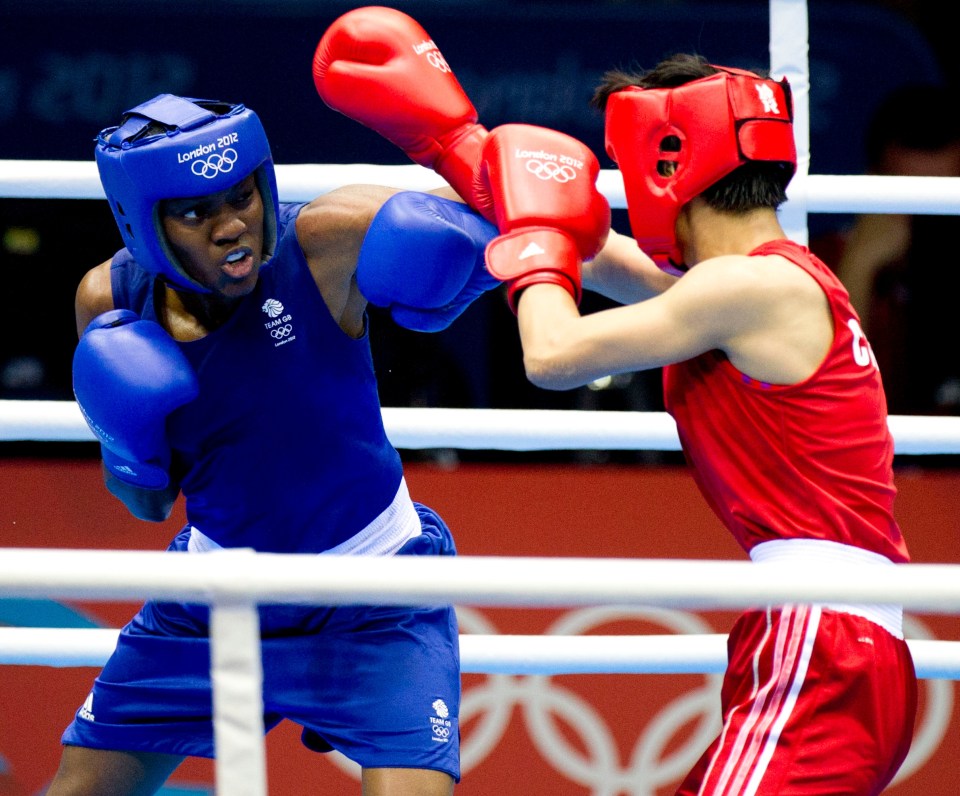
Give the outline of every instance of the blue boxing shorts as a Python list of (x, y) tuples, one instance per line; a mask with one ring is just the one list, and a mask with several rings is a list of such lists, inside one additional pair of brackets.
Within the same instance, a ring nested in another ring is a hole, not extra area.
[[(353, 606), (261, 606), (264, 724), (268, 731), (286, 718), (301, 726), (304, 746), (319, 752), (337, 750), (363, 767), (395, 767), (440, 770), (460, 780), (459, 749), (460, 668), (457, 622), (453, 607)], [(64, 745), (214, 758), (207, 606), (148, 602), (121, 632), (116, 649), (93, 684), (92, 691), (61, 738)], [(407, 541), (397, 555), (456, 555), (453, 539), (443, 520), (428, 508), (415, 503), (423, 533)], [(170, 550), (185, 550), (190, 526), (171, 543)]]

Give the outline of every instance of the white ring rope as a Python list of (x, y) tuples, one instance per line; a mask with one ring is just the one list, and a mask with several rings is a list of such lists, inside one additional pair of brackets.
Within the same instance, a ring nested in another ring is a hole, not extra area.
[(491, 606), (655, 605), (700, 610), (742, 609), (750, 606), (791, 602), (859, 604), (897, 604), (920, 613), (949, 614), (960, 612), (960, 564), (909, 564), (879, 568), (818, 563), (815, 567), (770, 562), (651, 559), (616, 559), (537, 557), (458, 557), (445, 559), (441, 568), (433, 558), (256, 553), (248, 549), (226, 549), (197, 555), (152, 551), (4, 548), (0, 550), (0, 595), (29, 598), (116, 600), (156, 599), (206, 603), (337, 604), (367, 603), (393, 605), (447, 602)]
[[(931, 215), (960, 214), (960, 177), (920, 177), (865, 175), (808, 175), (794, 179), (788, 191), (790, 199), (805, 203), (808, 212), (833, 213), (865, 212), (927, 214)], [(384, 184), (412, 190), (429, 190), (441, 184), (433, 172), (416, 164), (396, 166), (365, 164), (281, 164), (276, 166), (279, 193), (283, 201), (307, 201), (345, 184), (358, 183)], [(93, 162), (71, 161), (8, 160), (0, 160), (0, 198), (55, 199), (104, 199), (104, 194)], [(615, 209), (624, 209), (626, 205), (622, 176), (618, 170), (605, 170), (600, 173), (597, 185)]]
[[(672, 674), (723, 673), (727, 662), (727, 636), (723, 634), (699, 635), (573, 636), (505, 635), (460, 635), (461, 669), (462, 673), (520, 675), (585, 674)], [(102, 628), (66, 629), (0, 627), (0, 665), (39, 665), (51, 667), (101, 667), (113, 651), (119, 630)], [(909, 644), (919, 679), (960, 679), (960, 641), (910, 639)]]
[[(641, 450), (676, 451), (680, 449), (675, 423), (665, 412), (603, 412), (582, 410), (516, 410), (384, 407), (383, 415), (388, 435), (393, 445), (401, 449), (438, 449), (527, 451), (548, 450)], [(91, 441), (95, 440), (75, 402), (0, 400), (0, 441)], [(928, 416), (890, 416), (888, 421), (897, 454), (960, 454), (960, 417)]]

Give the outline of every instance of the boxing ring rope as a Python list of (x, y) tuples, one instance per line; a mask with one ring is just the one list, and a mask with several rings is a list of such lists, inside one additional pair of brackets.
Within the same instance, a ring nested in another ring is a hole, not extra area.
[[(679, 451), (680, 446), (674, 421), (666, 412), (601, 412), (581, 410), (523, 410), (384, 407), (383, 415), (388, 436), (394, 447), (412, 450), (451, 448), (465, 450), (541, 451), (549, 450), (630, 450)], [(71, 401), (36, 401), (0, 400), (0, 441), (95, 441), (94, 436), (83, 419), (77, 404)], [(889, 416), (888, 425), (894, 438), (895, 453), (905, 455), (960, 454), (960, 417), (922, 416)]]
[[(576, 674), (720, 674), (726, 667), (726, 634), (680, 635), (650, 635), (636, 636), (460, 635), (461, 672), (471, 674), (538, 675)], [(0, 627), (0, 665), (24, 665), (60, 668), (75, 667), (102, 667), (114, 648), (120, 630), (107, 628), (61, 629), (22, 627)], [(960, 641), (909, 639), (909, 644), (919, 679), (960, 680)]]
[[(923, 215), (960, 214), (960, 177), (921, 177), (866, 175), (807, 175), (793, 180), (788, 190), (789, 203), (803, 203), (809, 212), (832, 213), (905, 213)], [(415, 164), (390, 166), (358, 163), (354, 164), (276, 164), (278, 190), (283, 201), (308, 201), (321, 194), (350, 183), (368, 183), (389, 185), (411, 190), (430, 190), (442, 184), (434, 172)], [(77, 161), (0, 160), (0, 198), (47, 199), (105, 199), (94, 162)], [(603, 169), (598, 177), (598, 187), (615, 209), (627, 208), (622, 176), (618, 170)]]
[(546, 608), (592, 605), (643, 605), (698, 610), (724, 610), (790, 602), (902, 605), (905, 610), (934, 614), (960, 614), (960, 564), (906, 564), (884, 567), (882, 579), (872, 567), (855, 568), (829, 562), (810, 565), (703, 560), (461, 556), (448, 559), (439, 570), (434, 559), (410, 557), (380, 557), (259, 553), (246, 549), (228, 549), (196, 554), (144, 551), (6, 548), (0, 556), (0, 594), (7, 597), (100, 600), (174, 600), (218, 605), (259, 604), (363, 604), (408, 605), (452, 602), (471, 605)]

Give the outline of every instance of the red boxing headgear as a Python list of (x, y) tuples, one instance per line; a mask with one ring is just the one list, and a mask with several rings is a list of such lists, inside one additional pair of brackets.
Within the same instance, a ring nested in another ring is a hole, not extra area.
[[(631, 86), (608, 96), (606, 108), (606, 151), (618, 165), (624, 180), (631, 230), (638, 244), (665, 271), (677, 274), (683, 258), (676, 243), (675, 224), (682, 206), (747, 161), (779, 161), (797, 164), (792, 122), (793, 112), (790, 90), (786, 79), (775, 81), (744, 70), (715, 66), (720, 72), (676, 87), (645, 89)], [(662, 166), (666, 161), (676, 164), (672, 174)]]

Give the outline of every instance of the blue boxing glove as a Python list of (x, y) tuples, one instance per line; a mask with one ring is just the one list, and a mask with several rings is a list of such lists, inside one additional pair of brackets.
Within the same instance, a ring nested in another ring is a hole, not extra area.
[(131, 310), (112, 310), (95, 317), (84, 331), (73, 358), (73, 386), (75, 397), (88, 424), (101, 443), (104, 464), (116, 478), (135, 487), (158, 490), (168, 486), (171, 453), (166, 434), (166, 418), (173, 410), (193, 400), (199, 392), (198, 381), (188, 361), (170, 335), (156, 322), (141, 319)]
[(484, 260), (484, 248), (498, 233), (498, 229), (462, 203), (425, 193), (409, 191), (395, 194), (380, 209), (368, 229), (359, 254), (356, 272), (359, 289), (370, 303), (380, 307), (388, 307), (395, 322), (413, 331), (434, 332), (446, 329), (478, 296), (502, 283), (487, 272)]

